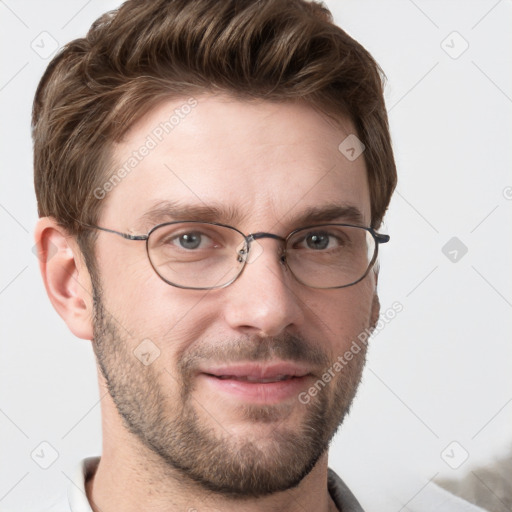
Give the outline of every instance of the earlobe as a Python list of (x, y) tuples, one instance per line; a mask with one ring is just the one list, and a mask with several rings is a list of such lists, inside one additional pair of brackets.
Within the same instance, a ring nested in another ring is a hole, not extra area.
[(37, 247), (40, 270), (48, 296), (54, 308), (65, 322), (74, 335), (82, 339), (92, 340), (93, 336), (92, 313), (92, 289), (90, 276), (75, 239), (51, 217), (45, 217), (38, 220), (34, 235)]

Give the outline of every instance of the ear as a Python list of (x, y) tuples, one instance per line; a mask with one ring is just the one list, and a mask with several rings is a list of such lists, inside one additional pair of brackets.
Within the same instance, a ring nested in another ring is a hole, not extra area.
[(372, 332), (375, 328), (379, 319), (380, 313), (380, 302), (377, 291), (378, 278), (379, 272), (378, 274), (378, 269), (374, 270), (375, 284), (374, 294), (371, 308), (370, 325), (370, 329)]
[(74, 238), (51, 217), (43, 217), (38, 220), (34, 234), (38, 255), (40, 270), (48, 296), (53, 306), (75, 336), (82, 339), (93, 340), (93, 308), (91, 279), (80, 250)]

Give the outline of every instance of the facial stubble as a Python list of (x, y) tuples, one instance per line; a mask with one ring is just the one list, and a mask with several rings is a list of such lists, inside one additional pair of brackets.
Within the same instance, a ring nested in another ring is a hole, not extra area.
[[(239, 405), (236, 411), (237, 418), (246, 423), (265, 425), (268, 435), (264, 440), (234, 434), (218, 411), (208, 403), (202, 403), (194, 396), (195, 372), (199, 363), (214, 357), (223, 361), (267, 361), (277, 358), (305, 362), (316, 368), (327, 368), (331, 361), (325, 353), (301, 338), (289, 336), (253, 341), (241, 339), (229, 344), (210, 346), (194, 344), (190, 351), (183, 354), (175, 369), (168, 369), (154, 363), (146, 366), (134, 355), (133, 350), (137, 345), (129, 335), (125, 335), (103, 305), (101, 288), (97, 282), (93, 287), (94, 313), (94, 349), (98, 364), (116, 408), (125, 426), (160, 463), (155, 472), (165, 475), (179, 474), (180, 478), (193, 482), (205, 489), (228, 498), (239, 499), (261, 497), (296, 487), (311, 471), (324, 453), (348, 412), (360, 381), (366, 353), (365, 348), (345, 366), (336, 381), (331, 382), (306, 404), (298, 403), (287, 407), (279, 405)], [(286, 424), (286, 417), (299, 407), (305, 408), (301, 424), (294, 427)], [(180, 393), (165, 394), (170, 385)]]

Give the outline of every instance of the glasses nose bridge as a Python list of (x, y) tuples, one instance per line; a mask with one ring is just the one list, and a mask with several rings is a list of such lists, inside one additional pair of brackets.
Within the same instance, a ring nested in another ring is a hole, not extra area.
[(255, 232), (257, 233), (252, 233), (246, 236), (246, 241), (248, 248), (248, 253), (252, 242), (255, 241), (260, 240), (264, 238), (270, 238), (278, 241), (282, 243), (280, 250), (280, 260), (283, 261), (285, 260), (284, 251), (285, 253), (285, 248), (286, 238), (280, 236), (272, 233), (266, 232)]
[(255, 232), (257, 233), (252, 233), (246, 236), (247, 240), (249, 243), (255, 240), (261, 239), (264, 238), (269, 238), (278, 240), (284, 242), (286, 241), (286, 239), (278, 235), (272, 233), (264, 232)]

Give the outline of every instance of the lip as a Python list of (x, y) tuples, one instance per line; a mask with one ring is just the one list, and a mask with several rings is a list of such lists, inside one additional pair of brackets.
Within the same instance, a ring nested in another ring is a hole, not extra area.
[(200, 374), (198, 379), (206, 384), (216, 395), (221, 394), (229, 395), (231, 398), (257, 404), (276, 404), (291, 399), (295, 400), (299, 393), (306, 388), (311, 377), (310, 375), (299, 377), (293, 377), (287, 380), (264, 383), (256, 382), (244, 381), (233, 379), (221, 379), (209, 374)]
[[(216, 393), (227, 394), (233, 398), (258, 404), (276, 404), (288, 399), (295, 399), (301, 391), (305, 389), (312, 375), (307, 368), (291, 363), (280, 362), (267, 365), (259, 364), (245, 364), (217, 367), (210, 367), (201, 371), (198, 377), (210, 387)], [(284, 375), (292, 377), (288, 379), (271, 382), (259, 382), (236, 379), (242, 377), (247, 377), (255, 379), (264, 379), (277, 378)]]
[(288, 375), (294, 377), (303, 377), (309, 374), (310, 370), (305, 367), (293, 363), (285, 362), (277, 362), (270, 364), (262, 364), (248, 363), (233, 365), (211, 367), (199, 370), (200, 372), (218, 377), (224, 376), (243, 377), (249, 377), (255, 379), (275, 378), (281, 375)]

